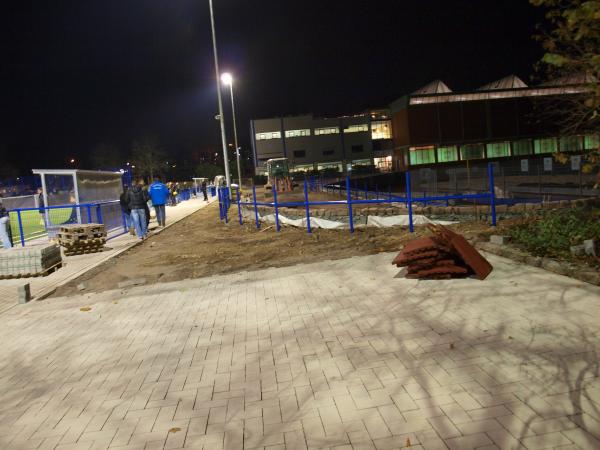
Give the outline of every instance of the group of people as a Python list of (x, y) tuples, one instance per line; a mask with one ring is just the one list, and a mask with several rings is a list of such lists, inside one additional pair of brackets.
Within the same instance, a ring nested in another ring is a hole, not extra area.
[(155, 210), (157, 221), (159, 227), (165, 227), (166, 223), (166, 211), (165, 206), (170, 199), (171, 193), (170, 189), (162, 182), (158, 175), (148, 189), (144, 189), (144, 181), (140, 180), (130, 188), (125, 187), (123, 192), (120, 197), (120, 204), (126, 221), (126, 225), (131, 234), (135, 234), (141, 241), (148, 236), (148, 228), (150, 220), (150, 208), (148, 203), (150, 202)]

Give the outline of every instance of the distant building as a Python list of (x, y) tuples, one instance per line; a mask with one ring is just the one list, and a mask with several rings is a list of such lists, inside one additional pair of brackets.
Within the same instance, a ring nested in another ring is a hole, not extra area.
[(414, 166), (472, 160), (497, 159), (551, 154), (559, 150), (573, 152), (597, 149), (599, 145), (598, 135), (559, 136), (559, 126), (541, 111), (551, 106), (545, 100), (583, 93), (585, 79), (573, 77), (529, 88), (519, 77), (512, 75), (481, 87), (474, 91), (458, 93), (453, 92), (441, 81), (435, 81), (416, 91), (391, 103), (394, 147), (394, 169), (401, 170)]
[(599, 148), (600, 143), (598, 135), (560, 136), (559, 126), (540, 112), (546, 99), (564, 98), (585, 92), (587, 77), (568, 77), (531, 88), (516, 76), (511, 75), (473, 91), (456, 93), (441, 81), (437, 80), (412, 93), (392, 102), (390, 108), (371, 111), (356, 115), (328, 118), (320, 118), (309, 115), (252, 120), (250, 125), (255, 169), (257, 174), (265, 173), (265, 162), (271, 158), (288, 157), (293, 171), (334, 169), (342, 173), (364, 166), (374, 167), (382, 171), (405, 170), (410, 167), (454, 163), (475, 160), (497, 160), (528, 157), (537, 158), (559, 151), (582, 152)]
[(308, 115), (251, 120), (251, 133), (255, 170), (257, 174), (265, 173), (267, 159), (288, 157), (293, 171), (306, 171), (332, 169), (342, 172), (361, 166), (374, 166), (384, 171), (392, 169), (392, 133), (389, 109), (371, 111), (356, 115), (331, 118), (321, 118)]

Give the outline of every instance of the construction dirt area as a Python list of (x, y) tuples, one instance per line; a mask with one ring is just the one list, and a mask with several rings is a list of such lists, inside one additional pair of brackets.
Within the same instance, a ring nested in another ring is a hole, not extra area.
[[(240, 227), (233, 207), (229, 224), (219, 221), (218, 204), (214, 204), (193, 214), (118, 256), (104, 263), (56, 290), (54, 297), (79, 294), (78, 285), (84, 282), (86, 292), (117, 289), (120, 282), (144, 277), (146, 283), (165, 282), (274, 267), (280, 267), (373, 254), (382, 252), (399, 251), (405, 243), (414, 238), (429, 233), (426, 227), (417, 227), (411, 235), (405, 227), (381, 228), (357, 228), (352, 235), (347, 229), (341, 230), (314, 229), (311, 235), (304, 229), (284, 226), (278, 234), (273, 226), (263, 224), (261, 230), (257, 230), (253, 222), (246, 222)], [(468, 238), (475, 238), (492, 230), (485, 222), (465, 222), (450, 227)]]

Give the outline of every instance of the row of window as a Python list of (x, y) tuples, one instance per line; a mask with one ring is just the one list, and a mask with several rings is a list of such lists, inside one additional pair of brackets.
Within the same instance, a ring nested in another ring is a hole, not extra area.
[[(371, 123), (372, 139), (376, 140), (381, 139), (391, 139), (392, 137), (390, 121), (386, 120), (384, 121), (374, 121)], [(311, 136), (311, 129), (294, 129), (294, 130), (285, 130), (285, 137), (288, 138)], [(344, 133), (369, 132), (369, 124), (360, 124), (350, 125), (343, 129)], [(256, 140), (260, 140), (281, 139), (281, 131), (274, 131), (272, 132), (266, 132), (256, 133)], [(340, 128), (336, 126), (332, 127), (323, 127), (314, 129), (314, 135), (340, 134)]]
[[(351, 149), (351, 153), (362, 153), (364, 150), (364, 146), (359, 144), (360, 145), (352, 145), (350, 151)], [(306, 150), (294, 150), (293, 153), (294, 158), (305, 158), (306, 156)], [(325, 149), (323, 150), (322, 151), (322, 155), (325, 156), (330, 156), (334, 154), (334, 149)]]
[(410, 147), (409, 152), (409, 161), (411, 165), (430, 164), (435, 163), (437, 154), (437, 162), (451, 162), (461, 160), (466, 160), (504, 157), (537, 154), (551, 153), (559, 151), (567, 152), (574, 151), (592, 150), (600, 148), (600, 135), (587, 135), (585, 136), (567, 136), (559, 139), (555, 138), (527, 139), (508, 142), (498, 142), (485, 144), (479, 143), (473, 144), (442, 146), (436, 148), (432, 146), (420, 147)]
[[(325, 170), (329, 170), (333, 169), (339, 172), (343, 171), (343, 161), (335, 161), (337, 162), (332, 162), (313, 164), (301, 164), (295, 165), (289, 170), (292, 172), (309, 172), (315, 170), (315, 169), (319, 171)], [(368, 166), (373, 165), (373, 161), (369, 159), (362, 159), (360, 160), (353, 160), (350, 162), (346, 163), (347, 170), (350, 171), (358, 166)], [(391, 163), (391, 156), (390, 161)]]

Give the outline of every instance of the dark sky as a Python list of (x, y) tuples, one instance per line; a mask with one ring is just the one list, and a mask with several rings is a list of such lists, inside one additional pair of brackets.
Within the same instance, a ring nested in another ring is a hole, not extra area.
[[(99, 143), (117, 145), (126, 160), (132, 141), (144, 135), (156, 135), (170, 153), (184, 159), (193, 151), (218, 147), (219, 135), (210, 32), (208, 0), (21, 0), (4, 7), (1, 22), (2, 41), (0, 150), (3, 161), (25, 169), (33, 166), (62, 167), (70, 156), (82, 159)], [(358, 112), (371, 106), (384, 106), (394, 99), (440, 77), (455, 91), (474, 88), (514, 72), (527, 82), (534, 62), (542, 55), (538, 44), (530, 38), (542, 14), (525, 0), (363, 0), (214, 0), (221, 69), (234, 72), (240, 141), (247, 151), (249, 144), (249, 118), (312, 112), (320, 116)]]

